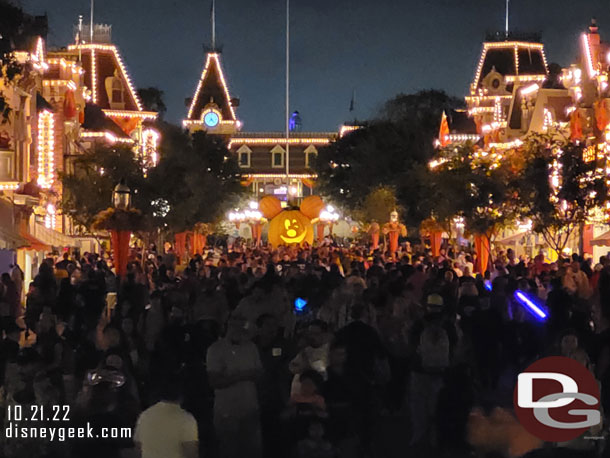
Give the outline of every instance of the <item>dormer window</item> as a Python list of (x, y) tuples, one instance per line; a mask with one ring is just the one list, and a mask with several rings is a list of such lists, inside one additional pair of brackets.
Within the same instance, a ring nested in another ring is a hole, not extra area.
[(122, 103), (124, 102), (123, 97), (123, 87), (122, 82), (118, 79), (114, 79), (112, 83), (112, 103)]
[(318, 154), (318, 152), (314, 145), (310, 145), (304, 150), (305, 158), (305, 167), (310, 169), (313, 165)]
[(285, 151), (280, 145), (276, 145), (271, 151), (271, 155), (272, 165), (273, 168), (280, 168), (284, 167), (284, 159)]
[(125, 109), (125, 87), (117, 69), (112, 76), (110, 76), (105, 79), (105, 87), (108, 100), (111, 109), (116, 109), (121, 110)]
[(251, 165), (251, 155), (252, 151), (248, 146), (244, 145), (242, 145), (237, 151), (239, 166), (242, 168), (249, 168)]

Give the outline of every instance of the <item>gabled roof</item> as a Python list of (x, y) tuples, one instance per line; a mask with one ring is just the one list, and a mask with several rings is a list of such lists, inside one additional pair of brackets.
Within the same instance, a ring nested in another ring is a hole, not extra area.
[(106, 134), (106, 133), (110, 134), (115, 138), (126, 140), (131, 140), (131, 137), (125, 133), (121, 127), (115, 123), (112, 119), (105, 114), (99, 106), (91, 103), (87, 103), (84, 110), (84, 119), (82, 125), (83, 130), (86, 132), (94, 132)]
[(105, 87), (106, 78), (114, 76), (115, 72), (122, 82), (124, 87), (127, 88), (127, 96), (125, 102), (125, 111), (143, 111), (138, 97), (135, 91), (118, 50), (116, 46), (111, 44), (95, 44), (70, 45), (67, 50), (74, 51), (81, 50), (82, 66), (85, 71), (85, 85), (92, 90), (92, 101), (103, 109), (112, 109), (109, 102)]
[(450, 131), (450, 133), (459, 134), (477, 134), (477, 130), (476, 125), (472, 117), (469, 116), (467, 110), (449, 110), (447, 113), (447, 119)]
[(484, 42), (481, 56), (473, 84), (473, 88), (479, 88), (484, 77), (495, 68), (496, 71), (505, 77), (515, 77), (525, 75), (536, 75), (545, 76), (548, 72), (546, 58), (544, 52), (544, 45), (540, 43), (527, 42), (523, 41), (504, 41), (500, 42)]
[(229, 92), (223, 72), (220, 60), (220, 54), (217, 52), (209, 52), (194, 96), (191, 103), (187, 116), (187, 120), (193, 121), (200, 120), (202, 112), (208, 104), (213, 103), (217, 105), (222, 115), (223, 120), (237, 121)]
[(55, 111), (55, 109), (38, 91), (36, 94), (36, 107), (38, 112), (45, 110), (47, 110), (53, 112)]

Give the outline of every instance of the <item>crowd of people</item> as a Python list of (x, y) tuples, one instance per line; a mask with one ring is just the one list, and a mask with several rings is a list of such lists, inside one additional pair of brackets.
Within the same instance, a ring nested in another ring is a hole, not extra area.
[[(125, 278), (117, 279), (102, 255), (70, 253), (44, 259), (32, 283), (26, 286), (19, 266), (1, 275), (0, 308), (3, 339), (0, 345), (0, 384), (4, 427), (12, 420), (5, 415), (9, 406), (69, 406), (69, 424), (134, 429), (130, 438), (78, 438), (62, 442), (36, 438), (1, 438), (3, 457), (105, 457), (133, 456), (173, 458), (215, 457), (222, 458), (321, 458), (395, 456), (516, 456), (555, 453), (541, 456), (599, 456), (604, 442), (582, 439), (560, 444), (542, 444), (520, 428), (512, 413), (512, 394), (517, 374), (541, 356), (562, 355), (577, 359), (591, 369), (601, 386), (603, 411), (610, 412), (610, 259), (602, 257), (597, 264), (576, 255), (550, 264), (541, 254), (532, 259), (516, 257), (514, 251), (498, 252), (486, 272), (475, 274), (472, 254), (446, 247), (436, 257), (423, 247), (403, 248), (397, 256), (364, 246), (252, 247), (236, 243), (229, 247), (219, 245), (180, 263), (173, 251), (158, 252), (155, 246), (134, 255)], [(545, 319), (530, 313), (513, 295), (520, 290), (548, 312)], [(45, 417), (34, 426), (57, 423)], [(598, 438), (604, 434), (603, 424), (594, 433)]]

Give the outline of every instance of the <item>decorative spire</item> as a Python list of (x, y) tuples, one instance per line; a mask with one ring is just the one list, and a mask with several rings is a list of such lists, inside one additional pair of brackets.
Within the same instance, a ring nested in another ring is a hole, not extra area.
[(598, 26), (595, 18), (592, 18), (591, 21), (589, 28), (590, 33), (597, 33), (598, 31)]

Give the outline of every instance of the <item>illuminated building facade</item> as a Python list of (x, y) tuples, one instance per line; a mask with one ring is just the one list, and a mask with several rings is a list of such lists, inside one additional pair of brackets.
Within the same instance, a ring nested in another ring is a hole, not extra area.
[[(187, 115), (182, 124), (192, 133), (202, 130), (208, 133), (225, 137), (230, 151), (235, 157), (242, 171), (242, 184), (250, 189), (254, 196), (273, 195), (284, 201), (301, 198), (312, 194), (317, 176), (312, 170), (313, 162), (320, 149), (335, 139), (356, 128), (352, 126), (343, 126), (339, 132), (302, 132), (297, 129), (291, 131), (287, 142), (285, 132), (241, 132), (242, 122), (237, 118), (236, 109), (239, 105), (239, 99), (231, 97), (226, 78), (222, 68), (221, 55), (218, 51), (212, 51), (207, 53), (200, 78), (193, 97), (188, 104)], [(288, 176), (286, 172), (286, 156), (289, 157)]]
[[(468, 108), (465, 112), (448, 114), (448, 128), (441, 132), (440, 145), (472, 141), (484, 151), (491, 152), (501, 158), (505, 150), (519, 145), (529, 133), (543, 133), (552, 130), (586, 146), (583, 159), (587, 162), (596, 162), (594, 173), (610, 175), (610, 45), (601, 40), (597, 23), (593, 22), (579, 38), (580, 55), (578, 61), (566, 68), (549, 68), (540, 38), (519, 39), (515, 37), (485, 42), (473, 82), (466, 100)], [(610, 245), (610, 232), (607, 224), (609, 209), (599, 209), (582, 232), (569, 243), (575, 250), (580, 245), (596, 259), (607, 252)], [(505, 230), (505, 241), (514, 244), (524, 240), (531, 227)], [(558, 186), (556, 170), (550, 170), (549, 178), (552, 186)], [(431, 166), (435, 167), (439, 161), (432, 161)]]
[(117, 46), (111, 42), (111, 25), (95, 24), (92, 32), (87, 24), (82, 31), (77, 31), (77, 42), (66, 49), (52, 52), (49, 56), (71, 62), (80, 62), (83, 72), (84, 95), (86, 102), (83, 113), (79, 139), (86, 146), (97, 142), (110, 143), (122, 143), (133, 147), (134, 153), (142, 155), (147, 166), (155, 166), (157, 159), (156, 149), (151, 149), (150, 132), (152, 128), (150, 124), (156, 119), (158, 113), (144, 110), (135, 90), (125, 64)]
[(134, 153), (143, 155), (147, 165), (154, 166), (158, 159), (159, 134), (151, 125), (157, 114), (143, 110), (118, 49), (110, 41), (110, 26), (95, 25), (92, 42), (81, 41), (57, 51), (46, 51), (43, 36), (19, 45), (13, 56), (22, 69), (22, 77), (12, 82), (0, 81), (0, 91), (10, 110), (6, 122), (0, 124), (0, 206), (10, 207), (11, 223), (5, 218), (0, 226), (0, 248), (16, 250), (19, 263), (26, 268), (26, 279), (47, 251), (64, 247), (80, 247), (86, 251), (93, 249), (95, 243), (83, 238), (68, 236), (75, 234), (70, 217), (62, 214), (58, 206), (62, 192), (59, 174), (70, 167), (70, 159), (99, 144), (123, 143), (133, 149)]

